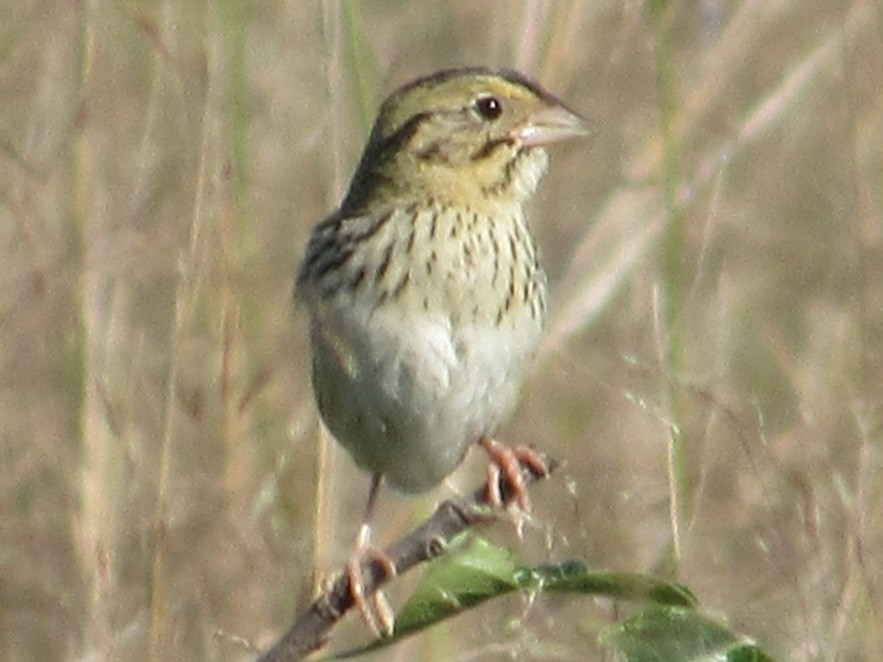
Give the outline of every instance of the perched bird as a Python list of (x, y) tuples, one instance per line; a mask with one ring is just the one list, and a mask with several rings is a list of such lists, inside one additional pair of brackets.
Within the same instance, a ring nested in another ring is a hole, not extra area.
[(539, 457), (527, 449), (511, 449), (491, 439), (493, 432), (513, 411), (524, 375), (541, 334), (546, 308), (546, 280), (523, 209), (547, 168), (546, 144), (588, 134), (587, 123), (545, 90), (515, 72), (468, 68), (442, 71), (414, 81), (394, 92), (382, 105), (362, 157), (341, 207), (314, 228), (296, 280), (296, 298), (305, 304), (310, 316), (313, 386), (319, 410), (329, 431), (373, 478), (359, 544), (368, 547), (370, 514), (382, 481), (403, 492), (417, 493), (434, 487), (456, 468), (471, 444), (482, 444), (493, 462), (488, 485), (491, 501), (500, 501), (500, 480), (505, 480), (518, 506), (529, 508), (519, 466), (524, 461), (540, 472), (545, 470)]

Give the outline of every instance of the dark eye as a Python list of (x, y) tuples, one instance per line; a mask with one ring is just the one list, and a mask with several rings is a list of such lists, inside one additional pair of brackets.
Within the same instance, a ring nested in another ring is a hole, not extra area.
[(493, 96), (484, 96), (476, 100), (475, 105), (476, 110), (485, 120), (496, 120), (502, 113), (502, 106), (499, 100)]

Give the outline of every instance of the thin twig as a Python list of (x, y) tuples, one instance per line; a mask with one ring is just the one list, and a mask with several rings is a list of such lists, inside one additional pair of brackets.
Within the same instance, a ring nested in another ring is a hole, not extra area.
[[(483, 487), (468, 495), (444, 501), (422, 525), (384, 550), (384, 554), (393, 562), (398, 577), (421, 563), (440, 556), (453, 538), (469, 527), (498, 518), (501, 511), (489, 507), (486, 488)], [(347, 573), (341, 572), (297, 619), (280, 640), (260, 657), (258, 662), (290, 662), (302, 659), (325, 644), (330, 630), (354, 604)], [(377, 590), (393, 578), (388, 576), (378, 560), (367, 557), (361, 563), (361, 572), (366, 596)], [(546, 476), (535, 473), (523, 464), (522, 469), (526, 485)], [(511, 493), (509, 485), (503, 482), (501, 492), (505, 503), (510, 503)], [(543, 458), (551, 472), (555, 464)]]

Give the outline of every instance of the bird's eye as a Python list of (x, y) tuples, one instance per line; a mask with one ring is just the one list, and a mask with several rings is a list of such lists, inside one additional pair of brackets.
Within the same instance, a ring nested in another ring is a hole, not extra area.
[(492, 96), (485, 96), (478, 98), (475, 102), (475, 108), (480, 116), (487, 120), (496, 120), (502, 113), (502, 105), (496, 97)]

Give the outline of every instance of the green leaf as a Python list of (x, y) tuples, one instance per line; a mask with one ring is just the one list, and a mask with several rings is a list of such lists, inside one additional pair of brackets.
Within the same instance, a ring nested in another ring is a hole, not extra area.
[(510, 550), (492, 544), (485, 539), (467, 532), (454, 539), (443, 556), (429, 564), (421, 581), (408, 601), (396, 616), (393, 636), (375, 640), (366, 646), (334, 655), (336, 659), (355, 656), (387, 646), (450, 617), (468, 610), (492, 598), (508, 594), (514, 591), (574, 593), (608, 597), (612, 599), (643, 600), (662, 605), (695, 606), (698, 602), (689, 590), (677, 584), (646, 575), (600, 571), (589, 571), (582, 561), (572, 561), (528, 567), (518, 567)]
[(555, 565), (542, 565), (535, 568), (523, 568), (519, 570), (516, 579), (521, 587), (528, 590), (552, 592), (571, 592), (605, 596), (610, 598), (626, 600), (645, 600), (653, 603), (686, 607), (695, 607), (699, 602), (692, 593), (684, 586), (654, 577), (635, 573), (619, 573), (604, 571), (589, 571), (582, 561), (569, 561)]
[(515, 576), (518, 569), (510, 550), (494, 545), (480, 537), (466, 535), (455, 538), (446, 554), (430, 565), (417, 588), (397, 617), (395, 633), (410, 633), (478, 605), (491, 598), (509, 593), (518, 588)]
[(624, 622), (605, 628), (600, 637), (602, 643), (617, 649), (627, 662), (774, 662), (773, 658), (744, 637), (738, 636), (694, 610), (681, 607), (661, 606), (652, 606)]

